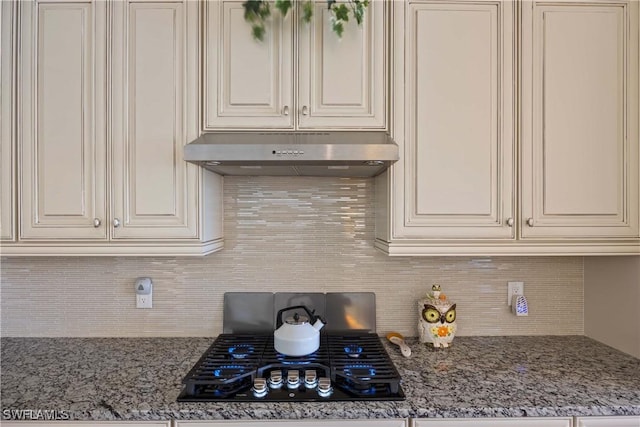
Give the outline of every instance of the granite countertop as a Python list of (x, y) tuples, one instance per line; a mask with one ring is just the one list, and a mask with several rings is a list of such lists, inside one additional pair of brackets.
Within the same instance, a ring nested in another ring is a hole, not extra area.
[(1, 338), (1, 407), (3, 415), (9, 410), (62, 411), (71, 419), (86, 420), (247, 419), (332, 419), (442, 417), (492, 417), (610, 415), (640, 415), (640, 360), (585, 337), (457, 337), (450, 349), (432, 350), (412, 339), (408, 341), (413, 350), (412, 358), (404, 359), (397, 348), (387, 343), (387, 348), (402, 377), (407, 400), (390, 402), (282, 403), (177, 403), (176, 398), (181, 390), (181, 380), (212, 342), (214, 338)]

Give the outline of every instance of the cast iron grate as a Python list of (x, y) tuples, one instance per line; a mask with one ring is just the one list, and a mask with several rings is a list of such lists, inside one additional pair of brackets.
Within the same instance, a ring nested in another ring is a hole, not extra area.
[[(182, 383), (186, 386), (177, 400), (182, 401), (335, 401), (362, 400), (403, 400), (405, 396), (400, 385), (401, 378), (378, 336), (367, 332), (321, 335), (320, 349), (310, 355), (299, 357), (284, 356), (273, 349), (273, 334), (221, 334), (184, 378)], [(289, 370), (298, 370), (300, 374), (309, 369), (315, 370), (318, 377), (330, 377), (334, 392), (328, 397), (320, 397), (315, 390), (308, 390), (303, 387), (297, 390), (279, 389), (270, 391), (265, 397), (255, 397), (251, 391), (254, 378), (269, 378), (271, 371), (280, 370), (285, 377)]]

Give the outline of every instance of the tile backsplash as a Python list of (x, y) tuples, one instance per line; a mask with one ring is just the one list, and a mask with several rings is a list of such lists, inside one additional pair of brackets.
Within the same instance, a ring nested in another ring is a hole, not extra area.
[[(221, 332), (223, 294), (227, 291), (298, 291), (302, 292), (371, 291), (376, 293), (378, 332), (397, 331), (409, 336), (417, 335), (417, 300), (435, 283), (441, 284), (444, 293), (458, 304), (458, 335), (583, 335), (583, 257), (527, 257), (475, 258), (389, 257), (374, 249), (374, 183), (373, 179), (282, 177), (227, 177), (224, 184), (225, 222), (225, 250), (202, 258), (97, 257), (1, 258), (1, 336), (213, 336)], [(507, 281), (524, 281), (530, 313), (528, 317), (514, 317), (506, 304)], [(150, 276), (154, 282), (153, 310), (135, 309), (134, 279), (141, 276)]]

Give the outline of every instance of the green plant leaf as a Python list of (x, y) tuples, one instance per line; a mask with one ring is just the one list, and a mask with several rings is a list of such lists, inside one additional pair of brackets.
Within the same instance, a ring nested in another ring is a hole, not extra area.
[(251, 23), (251, 29), (253, 38), (259, 41), (263, 41), (266, 32), (265, 21), (271, 14), (269, 3), (264, 0), (248, 0), (243, 3), (245, 21)]
[[(267, 1), (263, 1), (260, 9), (259, 12), (260, 19), (263, 21), (271, 15), (270, 7), (268, 2)], [(264, 21), (263, 24), (264, 26)]]
[[(251, 23), (251, 29), (254, 39), (262, 41), (266, 33), (266, 28), (265, 21), (271, 16), (270, 1), (283, 17), (287, 15), (288, 11), (293, 8), (296, 1), (302, 1), (302, 14), (301, 18), (306, 24), (311, 21), (315, 8), (314, 0), (247, 0), (242, 3), (244, 10), (244, 15), (245, 21)], [(331, 25), (334, 33), (341, 38), (344, 32), (344, 26), (352, 14), (358, 25), (362, 24), (366, 10), (371, 0), (347, 0), (347, 3), (337, 3), (337, 0), (326, 0), (328, 8), (331, 12)]]
[(343, 34), (344, 30), (344, 26), (342, 21), (338, 20), (333, 20), (332, 23), (332, 29), (336, 34), (337, 36), (341, 38)]
[(349, 18), (348, 13), (350, 12), (349, 11), (348, 7), (344, 4), (340, 4), (340, 5), (334, 8), (333, 10), (337, 21), (342, 21), (347, 22)]
[(244, 15), (245, 20), (248, 22), (264, 21), (270, 14), (270, 8), (268, 2), (264, 0), (248, 0), (242, 4), (245, 10)]
[(244, 10), (244, 17), (246, 21), (253, 22), (258, 15), (259, 10), (261, 1), (259, 0), (248, 0), (243, 3)]
[(275, 8), (279, 10), (284, 18), (285, 15), (286, 16), (289, 10), (292, 6), (292, 1), (290, 0), (276, 0), (275, 3)]
[(358, 25), (361, 25), (363, 20), (366, 7), (366, 6), (363, 1), (358, 0), (354, 0), (352, 3), (352, 12), (356, 21)]
[(303, 3), (302, 10), (302, 14), (303, 14), (302, 18), (305, 23), (309, 23), (310, 22), (313, 15), (314, 7), (313, 1), (310, 0)]
[(255, 24), (253, 25), (252, 26), (252, 34), (254, 39), (259, 41), (263, 41), (266, 30), (264, 25), (262, 24)]

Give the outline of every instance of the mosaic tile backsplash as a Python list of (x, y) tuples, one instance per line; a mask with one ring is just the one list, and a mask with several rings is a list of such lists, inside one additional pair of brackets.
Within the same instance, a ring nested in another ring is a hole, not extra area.
[[(0, 295), (1, 303), (1, 332), (3, 336), (214, 336), (221, 332), (223, 294), (227, 291), (313, 292), (358, 291), (375, 291), (377, 302), (377, 330), (381, 334), (394, 330), (408, 336), (417, 336), (417, 302), (436, 282), (457, 305), (458, 335), (583, 335), (583, 257), (530, 257), (474, 258), (388, 257), (374, 249), (374, 180), (352, 178), (227, 177), (224, 184), (225, 222), (225, 250), (202, 258), (94, 257), (2, 258)], [(524, 281), (530, 315), (516, 318), (507, 307), (507, 281)], [(153, 310), (135, 309), (134, 279), (141, 276), (150, 276), (154, 282)]]

